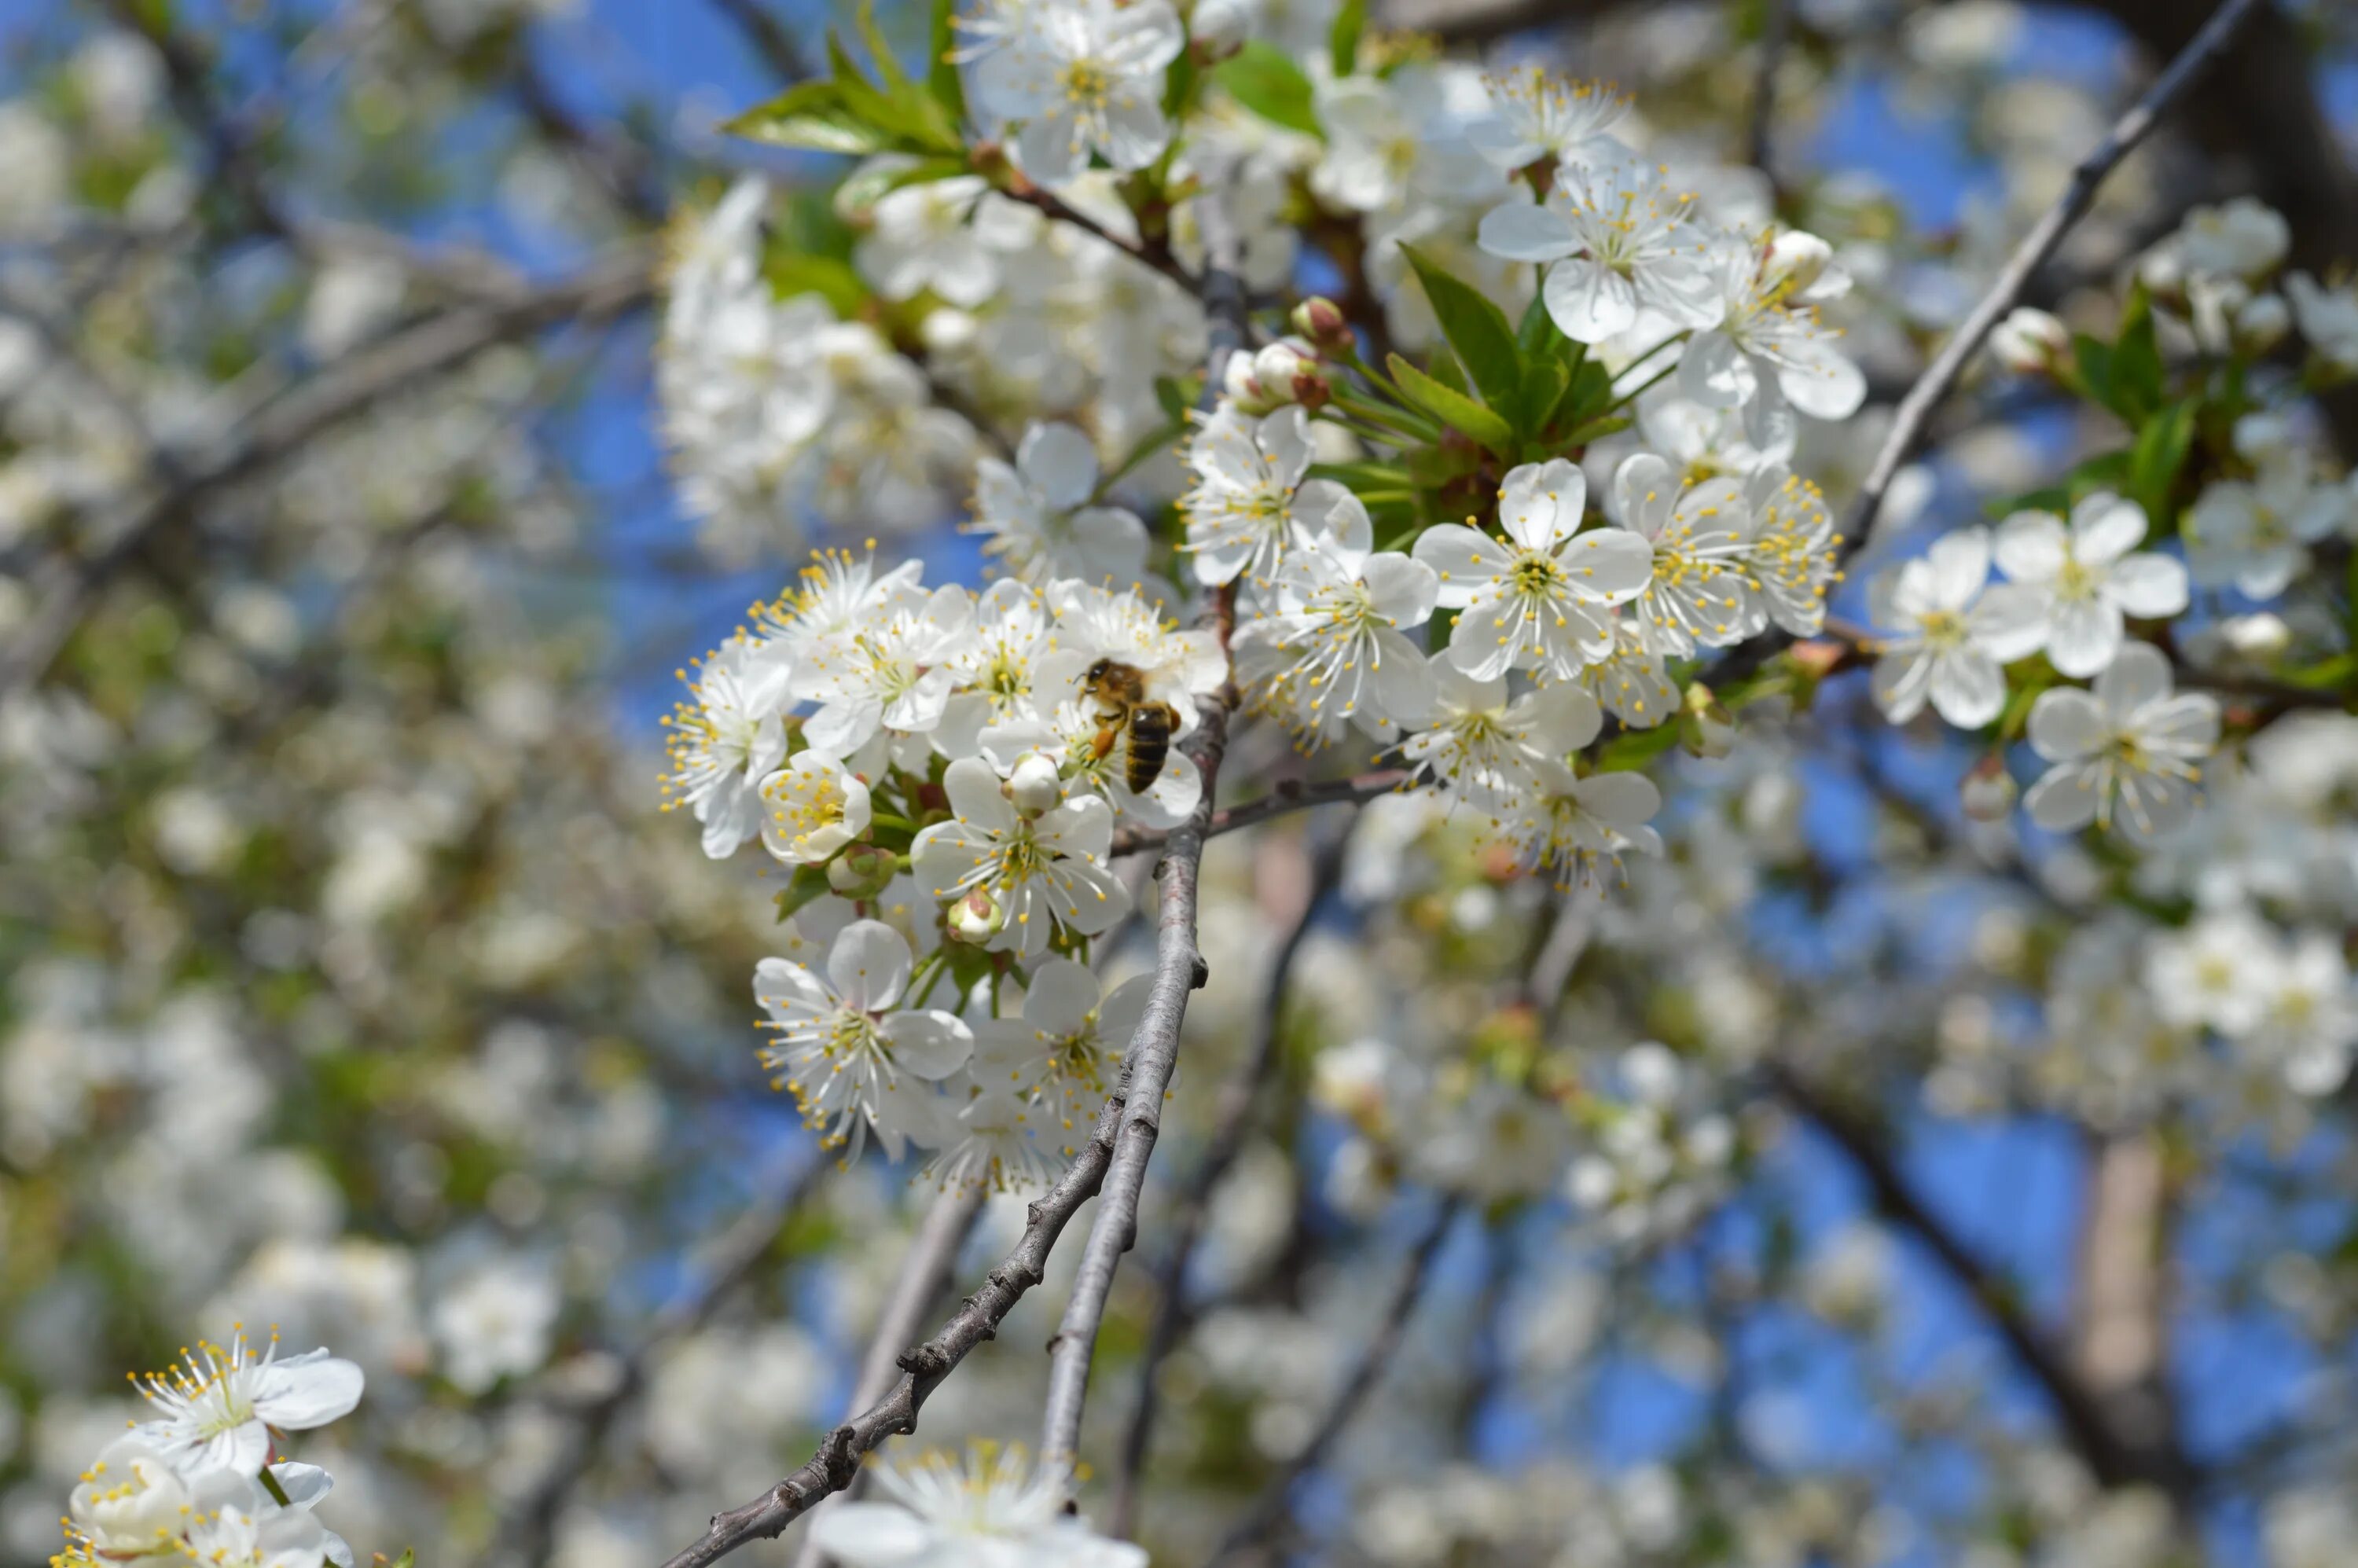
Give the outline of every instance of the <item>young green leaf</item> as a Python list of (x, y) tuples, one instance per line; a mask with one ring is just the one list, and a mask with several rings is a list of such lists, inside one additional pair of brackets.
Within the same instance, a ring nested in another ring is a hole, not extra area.
[(837, 81), (805, 82), (723, 123), (723, 133), (778, 146), (858, 156), (886, 150), (894, 145), (894, 137), (849, 100)]
[(1444, 334), (1485, 402), (1496, 410), (1513, 406), (1522, 383), (1522, 365), (1514, 330), (1498, 307), (1480, 292), (1404, 243), (1401, 247), (1417, 275)]
[(1313, 85), (1298, 65), (1283, 50), (1265, 41), (1254, 40), (1214, 69), (1215, 79), (1245, 107), (1272, 123), (1315, 136), (1324, 136), (1315, 114)]
[(2147, 420), (2140, 430), (2130, 458), (2129, 482), (2134, 498), (2144, 507), (2157, 533), (2166, 532), (2175, 526), (2176, 515), (2171, 501), (2176, 481), (2190, 449), (2195, 431), (2198, 399), (2179, 400)]
[(1493, 451), (1512, 451), (1516, 432), (1503, 416), (1422, 371), (1394, 352), (1388, 360), (1388, 369), (1403, 393), (1427, 413)]
[(933, 0), (929, 20), (928, 41), (928, 84), (952, 126), (963, 125), (966, 114), (962, 78), (953, 57), (957, 48), (955, 26), (957, 9), (957, 0)]
[(1335, 76), (1339, 78), (1350, 75), (1356, 69), (1359, 44), (1367, 24), (1367, 0), (1345, 0), (1337, 11), (1329, 34), (1330, 60)]

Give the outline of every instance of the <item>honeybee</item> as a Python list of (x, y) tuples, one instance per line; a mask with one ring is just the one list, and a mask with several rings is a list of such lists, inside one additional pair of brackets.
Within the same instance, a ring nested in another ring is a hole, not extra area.
[(1084, 675), (1084, 690), (1098, 705), (1098, 729), (1093, 740), (1092, 757), (1101, 760), (1109, 754), (1126, 731), (1129, 743), (1125, 764), (1125, 784), (1132, 793), (1143, 793), (1163, 771), (1179, 716), (1168, 703), (1147, 699), (1145, 676), (1135, 666), (1101, 657)]

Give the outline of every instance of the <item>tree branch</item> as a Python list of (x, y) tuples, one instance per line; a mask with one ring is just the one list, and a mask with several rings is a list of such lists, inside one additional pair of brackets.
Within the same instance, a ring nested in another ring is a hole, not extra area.
[[(987, 1191), (979, 1183), (968, 1183), (943, 1191), (932, 1205), (913, 1241), (877, 1325), (849, 1401), (850, 1411), (862, 1411), (883, 1398), (894, 1382), (901, 1347), (914, 1340), (949, 1281), (957, 1254), (981, 1209)], [(822, 1568), (830, 1560), (812, 1538), (806, 1535), (795, 1560), (796, 1568)], [(837, 1500), (829, 1497), (813, 1510), (814, 1522)], [(857, 1475), (842, 1495), (856, 1496), (860, 1479)]]
[(1227, 1535), (1208, 1563), (1217, 1568), (1267, 1536), (1286, 1513), (1294, 1484), (1321, 1462), (1370, 1393), (1395, 1356), (1441, 1246), (1460, 1210), (1460, 1200), (1452, 1197), (1442, 1205), (1416, 1243), (1378, 1326), (1307, 1443), (1286, 1463)]
[(2100, 1482), (2112, 1488), (2147, 1483), (2180, 1496), (2193, 1485), (2195, 1466), (2164, 1434), (2122, 1432), (2094, 1392), (2082, 1380), (2067, 1356), (1982, 1260), (1910, 1188), (1888, 1149), (1872, 1128), (1789, 1064), (1772, 1059), (1764, 1070), (1773, 1091), (1845, 1153), (1866, 1179), (1877, 1210), (1914, 1235), (1954, 1278), (2053, 1404), (2068, 1440)]
[[(1310, 784), (1284, 780), (1273, 787), (1271, 794), (1246, 804), (1214, 812), (1205, 834), (1208, 838), (1225, 835), (1293, 812), (1338, 802), (1361, 803), (1406, 787), (1413, 777), (1410, 770), (1394, 768), (1378, 770), (1344, 779)], [(1163, 848), (1173, 836), (1161, 830), (1141, 828), (1118, 830), (1112, 840), (1111, 854), (1116, 857)]]
[(537, 1568), (547, 1561), (562, 1508), (594, 1460), (617, 1416), (642, 1390), (656, 1352), (708, 1325), (719, 1307), (749, 1280), (783, 1229), (833, 1167), (831, 1160), (809, 1157), (784, 1182), (772, 1184), (772, 1195), (738, 1217), (712, 1245), (698, 1282), (666, 1304), (655, 1316), (636, 1346), (624, 1358), (611, 1388), (573, 1411), (562, 1450), (552, 1458), (535, 1488), (511, 1509), (484, 1563)]
[(288, 388), (254, 411), (213, 448), (178, 454), (182, 471), (175, 481), (132, 494), (91, 525), (95, 552), (82, 557), (52, 557), (33, 575), (33, 614), (0, 654), (0, 694), (39, 680), (98, 594), (160, 530), (190, 518), (203, 503), (267, 468), (319, 435), (429, 376), (455, 369), (487, 349), (568, 322), (610, 319), (643, 306), (651, 297), (654, 281), (649, 254), (633, 244), (584, 271), (512, 302), (460, 305), (386, 337)]
[(1757, 61), (1746, 145), (1746, 161), (1777, 183), (1773, 162), (1773, 138), (1777, 79), (1790, 37), (1792, 0), (1765, 0), (1765, 10)]
[[(1160, 867), (1157, 961), (1147, 1006), (1125, 1059), (1131, 1093), (1073, 1291), (1050, 1347), (1051, 1366), (1043, 1423), (1043, 1458), (1051, 1467), (1076, 1463), (1079, 1430), (1096, 1340), (1120, 1259), (1135, 1243), (1138, 1208), (1149, 1160), (1159, 1132), (1163, 1098), (1175, 1069), (1180, 1031), (1189, 993), (1205, 983), (1209, 973), (1197, 946), (1197, 881), (1234, 697), (1233, 681), (1206, 703), (1192, 749), (1203, 781), (1200, 800), (1189, 819), (1170, 834)], [(1210, 408), (1219, 395), (1228, 357), (1244, 350), (1248, 328), (1246, 293), (1235, 269), (1241, 248), (1220, 190), (1207, 189), (1196, 200), (1207, 255), (1201, 287), (1209, 338), (1202, 406)], [(1217, 630), (1224, 657), (1234, 618), (1233, 588), (1217, 593), (1201, 618)]]
[(1212, 1113), (1213, 1139), (1174, 1204), (1173, 1240), (1155, 1273), (1162, 1296), (1137, 1372), (1138, 1392), (1122, 1443), (1109, 1528), (1114, 1536), (1127, 1540), (1134, 1534), (1141, 1479), (1157, 1411), (1157, 1374), (1195, 1314), (1184, 1293), (1186, 1274), (1204, 1226), (1211, 1195), (1242, 1151), (1253, 1124), (1252, 1110), (1275, 1060), (1281, 1017), (1293, 967), (1319, 906), (1339, 883), (1350, 837), (1349, 820), (1325, 836), (1312, 854), (1308, 890), (1300, 909), (1277, 947), (1255, 1018), (1252, 1040), (1243, 1058), (1222, 1087)]
[(1898, 405), (1892, 426), (1855, 502), (1842, 550), (1845, 557), (1862, 548), (1887, 488), (1918, 445), (1929, 418), (1947, 395), (1988, 334), (2018, 300), (2031, 278), (2092, 205), (2102, 182), (2232, 42), (2237, 31), (2263, 8), (2262, 0), (2226, 0), (2138, 100), (2075, 168), (2063, 194), (2024, 237), (1986, 292)]

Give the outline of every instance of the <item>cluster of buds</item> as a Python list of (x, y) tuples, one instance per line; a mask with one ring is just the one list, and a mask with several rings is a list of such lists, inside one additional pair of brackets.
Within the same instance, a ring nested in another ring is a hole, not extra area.
[(1258, 417), (1291, 403), (1314, 413), (1331, 399), (1334, 388), (1320, 365), (1317, 349), (1309, 341), (1289, 337), (1270, 343), (1249, 356), (1239, 351), (1228, 357), (1223, 390), (1240, 412)]

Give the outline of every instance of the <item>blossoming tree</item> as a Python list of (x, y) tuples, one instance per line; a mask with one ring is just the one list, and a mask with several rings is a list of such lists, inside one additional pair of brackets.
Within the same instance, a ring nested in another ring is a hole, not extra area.
[[(347, 1534), (458, 1562), (708, 1564), (790, 1531), (800, 1564), (2109, 1563), (2331, 1562), (2354, 1522), (2335, 1378), (2354, 1348), (2348, 1111), (2358, 778), (2358, 291), (2337, 266), (2352, 178), (2295, 124), (2350, 18), (2254, 0), (2127, 7), (2141, 60), (2036, 114), (1998, 68), (2030, 52), (2017, 7), (1772, 0), (1612, 20), (1618, 7), (1077, 0), (861, 6), (809, 38), (750, 0), (711, 7), (788, 85), (669, 143), (549, 80), (527, 14), (443, 4), (328, 9), (260, 86), (172, 7), (124, 3), (65, 57), (60, 101), (0, 125), (38, 173), (0, 362), (25, 549), (8, 583), (5, 802), (28, 854), (27, 973), (0, 1066), (0, 1240), (28, 1239), (5, 1375), (58, 1448), (91, 1350), (155, 1344), (161, 1314), (281, 1315), (352, 1357), (201, 1343), (71, 1473), (61, 1563), (351, 1563)], [(599, 685), (546, 589), (604, 437), (530, 427), (630, 356), (612, 331), (644, 311), (666, 479), (737, 617), (684, 589), (634, 600), (620, 532), (587, 554), (609, 633), (688, 610), (700, 646), (663, 728), (662, 820), (628, 806)], [(2007, 200), (1942, 233), (1782, 140), (1855, 70), (1957, 105), (2000, 150)], [(588, 237), (567, 272), (432, 237), (455, 211), (399, 183), (410, 94), (512, 99), (528, 211)], [(1972, 1235), (1944, 1136), (1998, 1128), (2000, 1163), (2062, 1165), (2073, 1202), (2006, 1200)], [(351, 69), (350, 124), (298, 181), (310, 74)], [(2202, 116), (2237, 91), (2264, 178)], [(1650, 1377), (1650, 1433), (1615, 1428), (1614, 1402)], [(2027, 1239), (2061, 1288), (2017, 1290)]]

